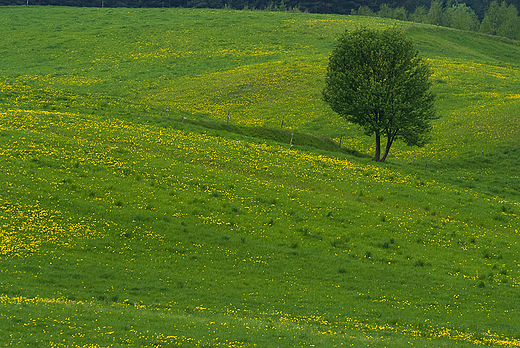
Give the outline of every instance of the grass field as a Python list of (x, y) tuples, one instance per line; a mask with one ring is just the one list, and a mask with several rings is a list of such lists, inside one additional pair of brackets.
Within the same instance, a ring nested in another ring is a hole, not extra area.
[[(520, 47), (517, 42), (451, 29), (372, 18), (294, 13), (192, 9), (110, 9), (39, 7), (3, 7), (0, 12), (0, 188), (0, 346), (63, 347), (344, 347), (427, 347), (520, 346), (520, 244), (519, 125), (520, 107)], [(320, 99), (329, 54), (339, 33), (361, 24), (372, 26), (401, 25), (434, 69), (433, 85), (441, 118), (435, 123), (433, 143), (419, 149), (397, 144), (384, 164), (372, 162), (372, 140), (334, 114)]]

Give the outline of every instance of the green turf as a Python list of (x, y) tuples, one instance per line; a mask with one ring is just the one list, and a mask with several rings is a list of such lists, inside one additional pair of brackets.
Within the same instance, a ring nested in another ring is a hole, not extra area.
[[(451, 29), (372, 18), (295, 13), (186, 9), (108, 9), (40, 7), (4, 7), (0, 13), (1, 42), (0, 91), (0, 342), (1, 346), (61, 347), (158, 346), (213, 347), (470, 347), (480, 345), (512, 347), (520, 345), (519, 245), (520, 213), (518, 168), (520, 48), (517, 42)], [(433, 85), (441, 118), (434, 125), (433, 142), (420, 150), (397, 144), (386, 163), (372, 163), (372, 140), (333, 114), (320, 98), (328, 56), (336, 38), (345, 28), (360, 25), (386, 26), (396, 23), (405, 28), (434, 69)]]

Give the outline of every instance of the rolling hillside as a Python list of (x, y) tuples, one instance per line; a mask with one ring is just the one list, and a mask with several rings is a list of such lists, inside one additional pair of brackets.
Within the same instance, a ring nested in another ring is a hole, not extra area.
[[(520, 260), (520, 195), (518, 149), (520, 105), (520, 47), (517, 42), (443, 28), (372, 18), (308, 14), (192, 9), (122, 9), (5, 7), (0, 13), (0, 188), (0, 344), (4, 346), (59, 347), (342, 347), (425, 347), (520, 346)], [(339, 33), (358, 25), (383, 26), (401, 25), (433, 67), (437, 111), (443, 116), (435, 123), (433, 143), (419, 149), (396, 145), (385, 164), (371, 162), (372, 140), (334, 114), (320, 99), (328, 56)]]

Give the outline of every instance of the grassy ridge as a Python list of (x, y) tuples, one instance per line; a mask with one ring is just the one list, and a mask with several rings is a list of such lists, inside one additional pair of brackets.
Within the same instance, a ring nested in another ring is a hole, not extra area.
[[(319, 99), (323, 74), (334, 36), (351, 24), (390, 25), (391, 21), (320, 15), (175, 9), (161, 10), (37, 8), (8, 8), (0, 14), (6, 49), (2, 50), (0, 134), (1, 225), (0, 336), (4, 345), (77, 346), (81, 347), (182, 345), (187, 346), (267, 347), (322, 346), (422, 347), (491, 345), (518, 346), (518, 247), (519, 205), (514, 141), (519, 130), (510, 124), (518, 117), (518, 64), (511, 58), (518, 49), (516, 43), (493, 41), (483, 36), (443, 29), (404, 24), (435, 69), (434, 85), (442, 118), (436, 126), (435, 142), (424, 149), (397, 148), (390, 164), (384, 165), (334, 149), (322, 136), (337, 140), (341, 133), (349, 150), (370, 153), (370, 141), (361, 138), (356, 128), (338, 121)], [(306, 135), (305, 146), (282, 139), (285, 131), (265, 133), (271, 127), (278, 129), (283, 116), (287, 132)], [(225, 121), (229, 111), (232, 125), (217, 124)], [(482, 41), (494, 48), (490, 53), (483, 48)]]
[[(104, 110), (108, 113), (158, 116), (167, 106), (176, 116), (203, 117), (224, 120), (229, 112), (232, 121), (243, 125), (277, 127), (283, 118), (287, 128), (325, 136), (338, 140), (342, 132), (347, 136), (344, 140), (348, 146), (369, 153), (372, 143), (369, 139), (360, 141), (356, 127), (347, 128), (320, 100), (324, 71), (334, 38), (346, 28), (361, 24), (387, 25), (392, 22), (370, 18), (365, 19), (336, 16), (322, 17), (304, 14), (245, 12), (229, 16), (229, 12), (204, 10), (193, 12), (132, 10), (121, 13), (111, 9), (98, 9), (86, 14), (76, 14), (64, 9), (53, 9), (53, 21), (35, 16), (33, 34), (28, 39), (19, 28), (23, 15), (15, 8), (7, 8), (5, 47), (16, 47), (16, 50), (4, 50), (4, 75), (16, 79), (3, 82), (23, 89), (39, 88), (40, 105), (66, 101), (67, 107), (88, 108), (98, 114)], [(447, 118), (440, 121), (438, 139), (452, 139), (469, 134), (468, 125), (475, 134), (479, 129), (466, 120), (467, 107), (479, 99), (479, 104), (516, 103), (518, 96), (518, 45), (471, 33), (460, 34), (456, 31), (401, 23), (416, 39), (419, 49), (430, 59), (437, 75), (440, 112), (456, 113), (466, 119), (462, 122), (445, 124)], [(430, 156), (452, 151), (451, 157), (458, 156), (458, 144), (433, 144), (425, 152)], [(469, 85), (477, 87), (475, 94), (461, 99), (460, 89)], [(408, 161), (412, 158), (406, 147), (403, 154), (394, 151), (395, 156), (405, 157)], [(506, 112), (498, 118), (512, 123)], [(28, 93), (25, 98), (34, 102), (34, 94)], [(456, 133), (443, 136), (447, 128)], [(48, 37), (49, 45), (39, 39)], [(511, 77), (505, 81), (498, 76)], [(494, 145), (496, 135), (490, 139)], [(104, 31), (99, 25), (107, 25)]]

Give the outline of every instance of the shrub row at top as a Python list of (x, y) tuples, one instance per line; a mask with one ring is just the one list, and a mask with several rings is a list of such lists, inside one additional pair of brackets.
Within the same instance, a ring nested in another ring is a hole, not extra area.
[(353, 10), (351, 14), (389, 18), (425, 23), (449, 27), (463, 30), (478, 31), (489, 34), (502, 36), (513, 39), (520, 39), (520, 21), (517, 8), (514, 4), (508, 5), (504, 0), (500, 5), (496, 0), (492, 1), (482, 20), (480, 21), (475, 11), (464, 3), (453, 2), (449, 0), (445, 4), (443, 0), (432, 0), (429, 10), (423, 6), (418, 6), (411, 14), (403, 7), (392, 8), (386, 3), (381, 5), (379, 11), (375, 12), (367, 6), (362, 6), (357, 10)]

